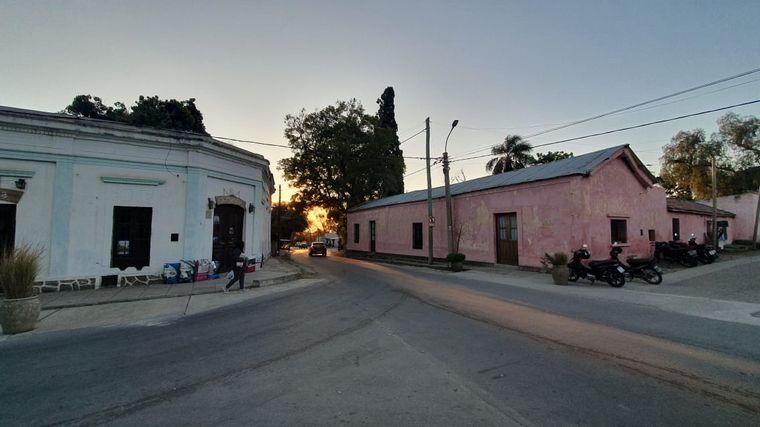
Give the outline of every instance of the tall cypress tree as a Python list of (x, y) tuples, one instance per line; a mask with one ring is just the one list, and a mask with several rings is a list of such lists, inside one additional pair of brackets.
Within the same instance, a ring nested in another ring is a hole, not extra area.
[(393, 87), (388, 86), (384, 91), (378, 100), (376, 101), (379, 106), (377, 116), (380, 122), (380, 127), (378, 131), (386, 134), (384, 149), (386, 155), (384, 156), (386, 173), (383, 178), (382, 187), (382, 197), (404, 193), (404, 187), (403, 176), (405, 169), (405, 164), (403, 158), (403, 153), (400, 147), (398, 135), (398, 126), (395, 117), (395, 107), (394, 103), (395, 93)]

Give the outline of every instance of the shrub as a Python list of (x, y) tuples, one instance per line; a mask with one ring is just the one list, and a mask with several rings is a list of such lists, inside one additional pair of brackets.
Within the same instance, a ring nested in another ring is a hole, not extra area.
[(35, 249), (28, 245), (24, 245), (0, 256), (0, 285), (4, 292), (6, 299), (14, 299), (30, 297), (34, 295), (33, 287), (34, 281), (39, 271), (40, 265), (40, 259), (42, 255), (42, 250), (38, 248)]
[(541, 259), (541, 264), (547, 268), (556, 266), (565, 266), (568, 262), (568, 255), (563, 252), (557, 252), (550, 256), (547, 252)]
[(449, 262), (464, 262), (465, 258), (466, 258), (464, 254), (460, 253), (451, 253), (447, 255), (446, 260)]

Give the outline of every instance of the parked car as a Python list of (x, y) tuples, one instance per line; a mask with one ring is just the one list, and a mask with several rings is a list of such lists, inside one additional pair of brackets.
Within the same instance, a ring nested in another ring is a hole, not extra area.
[(326, 245), (322, 242), (314, 242), (310, 245), (309, 250), (309, 256), (313, 256), (319, 254), (323, 256), (327, 256), (327, 249)]
[(301, 242), (297, 242), (296, 245), (297, 248), (305, 249), (309, 247), (309, 245), (308, 243), (304, 241), (299, 241)]

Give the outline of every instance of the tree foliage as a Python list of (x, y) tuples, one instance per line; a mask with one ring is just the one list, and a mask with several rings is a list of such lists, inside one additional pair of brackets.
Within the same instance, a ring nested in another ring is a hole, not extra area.
[(542, 164), (549, 163), (555, 161), (569, 158), (573, 157), (573, 152), (555, 151), (557, 152), (549, 151), (545, 153), (537, 153), (534, 160), (534, 164)]
[(287, 115), (285, 119), (285, 135), (293, 152), (293, 156), (279, 161), (279, 167), (287, 180), (298, 189), (300, 198), (309, 206), (320, 206), (326, 209), (329, 217), (340, 224), (339, 234), (345, 235), (345, 217), (347, 209), (373, 199), (403, 191), (403, 180), (404, 162), (394, 130), (382, 127), (379, 117), (366, 114), (361, 104), (356, 99), (342, 101), (312, 113), (306, 113), (304, 109), (297, 115)]
[(718, 196), (736, 194), (757, 189), (760, 184), (760, 119), (751, 116), (741, 117), (733, 113), (727, 113), (718, 120), (718, 132), (712, 134), (708, 141), (703, 130), (681, 131), (672, 138), (671, 143), (664, 147), (660, 179), (668, 194), (673, 197), (689, 199), (705, 199), (711, 197), (711, 185), (710, 166), (712, 158), (715, 158), (717, 179), (716, 192)]
[(197, 109), (194, 97), (184, 101), (172, 100), (160, 100), (158, 96), (148, 97), (141, 96), (129, 110), (124, 103), (116, 102), (113, 107), (104, 105), (101, 98), (88, 95), (78, 95), (73, 99), (72, 103), (62, 111), (67, 114), (104, 120), (115, 121), (137, 126), (148, 126), (157, 128), (179, 130), (206, 134), (202, 113)]
[(303, 232), (308, 227), (307, 208), (303, 202), (296, 200), (292, 200), (291, 203), (274, 204), (272, 208), (271, 221), (272, 238), (288, 239), (295, 234)]
[(491, 153), (495, 157), (489, 160), (486, 164), (486, 171), (490, 172), (494, 175), (526, 167), (534, 162), (534, 157), (529, 153), (533, 150), (531, 144), (524, 140), (519, 135), (507, 135), (501, 144), (492, 148)]

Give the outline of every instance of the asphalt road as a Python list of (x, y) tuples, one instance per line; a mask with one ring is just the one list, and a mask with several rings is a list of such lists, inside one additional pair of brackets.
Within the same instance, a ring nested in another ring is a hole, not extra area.
[[(334, 425), (338, 424), (401, 425), (754, 425), (758, 424), (757, 365), (751, 345), (718, 352), (712, 338), (691, 347), (671, 338), (679, 330), (662, 327), (661, 337), (598, 320), (636, 307), (621, 307), (601, 315), (593, 312), (593, 301), (555, 301), (544, 308), (540, 294), (515, 294), (497, 297), (458, 285), (454, 277), (379, 266), (348, 259), (310, 258), (297, 254), (294, 258), (328, 280), (326, 284), (279, 294), (169, 322), (145, 326), (96, 328), (31, 336), (27, 339), (0, 342), (1, 425)], [(703, 382), (689, 374), (700, 371), (723, 382)], [(738, 334), (752, 337), (750, 330)]]

